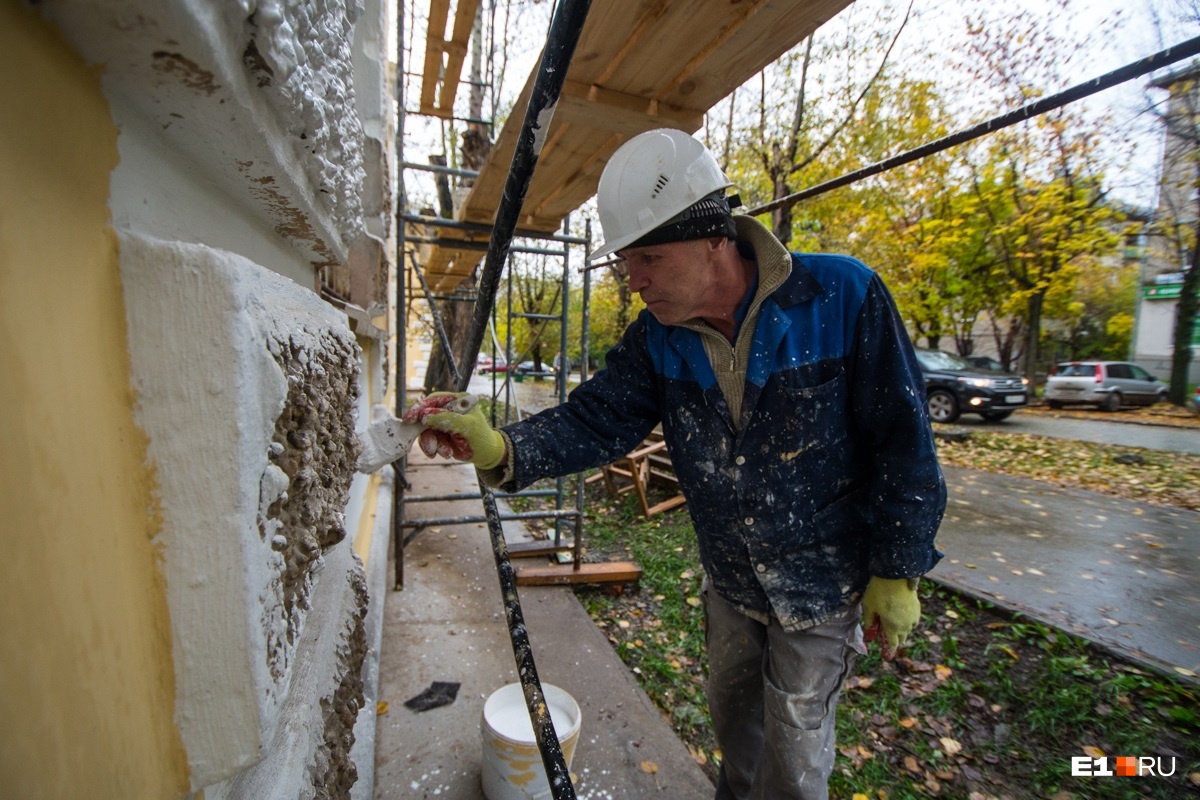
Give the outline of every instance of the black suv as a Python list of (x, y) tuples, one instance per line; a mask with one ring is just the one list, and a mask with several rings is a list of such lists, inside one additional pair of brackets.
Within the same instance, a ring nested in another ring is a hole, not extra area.
[(1029, 398), (1029, 379), (1013, 374), (976, 367), (959, 356), (942, 351), (916, 348), (915, 352), (923, 373), (930, 416), (934, 422), (952, 423), (963, 413), (978, 413), (986, 421), (1000, 421), (1011, 415), (1014, 410), (1027, 405)]

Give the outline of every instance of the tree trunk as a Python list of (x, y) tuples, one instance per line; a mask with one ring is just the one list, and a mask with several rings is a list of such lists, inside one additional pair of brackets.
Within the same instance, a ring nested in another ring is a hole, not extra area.
[(1045, 297), (1044, 290), (1031, 295), (1027, 304), (1027, 317), (1026, 321), (1024, 351), (1022, 355), (1023, 367), (1021, 373), (1034, 382), (1037, 373), (1039, 358), (1039, 345), (1040, 323)]
[[(457, 354), (465, 352), (474, 312), (472, 303), (465, 300), (443, 300), (439, 305), (442, 322), (453, 351)], [(461, 152), (463, 169), (478, 171), (483, 167), (492, 146), (487, 126), (470, 122), (462, 137)], [(482, 118), (483, 91), (481, 86), (482, 64), (482, 18), (480, 10), (476, 17), (473, 34), (468, 117)], [(426, 391), (452, 391), (456, 388), (447, 358), (439, 339), (435, 341), (424, 385)], [(443, 176), (438, 176), (439, 201), (444, 204), (440, 216), (453, 219), (454, 213), (448, 180)], [(472, 296), (477, 292), (477, 269), (459, 284), (457, 291)], [(463, 374), (474, 371), (475, 364), (458, 364), (458, 370)], [(473, 179), (462, 179), (461, 186), (468, 187), (473, 185)]]
[(1192, 337), (1195, 326), (1200, 297), (1200, 223), (1197, 223), (1196, 242), (1193, 246), (1190, 268), (1185, 272), (1178, 304), (1175, 324), (1171, 374), (1168, 395), (1169, 401), (1175, 405), (1186, 406), (1188, 402), (1187, 392), (1189, 371), (1192, 359)]

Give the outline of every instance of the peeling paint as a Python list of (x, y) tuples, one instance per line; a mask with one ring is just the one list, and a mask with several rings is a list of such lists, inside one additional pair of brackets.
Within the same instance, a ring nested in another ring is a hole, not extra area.
[(153, 55), (154, 59), (153, 68), (162, 74), (176, 78), (186, 86), (210, 96), (220, 89), (220, 85), (216, 83), (213, 74), (179, 53), (171, 53), (164, 51), (156, 51)]

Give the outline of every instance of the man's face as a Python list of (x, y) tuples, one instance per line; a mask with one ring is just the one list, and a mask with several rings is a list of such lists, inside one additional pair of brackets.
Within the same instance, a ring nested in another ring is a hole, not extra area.
[(708, 240), (693, 240), (625, 249), (618, 253), (626, 262), (630, 289), (639, 294), (649, 310), (661, 324), (676, 325), (693, 318), (703, 316), (711, 303), (707, 293), (711, 283), (710, 268), (711, 258)]

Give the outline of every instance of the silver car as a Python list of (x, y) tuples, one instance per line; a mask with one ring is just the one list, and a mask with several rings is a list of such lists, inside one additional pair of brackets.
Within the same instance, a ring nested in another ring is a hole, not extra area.
[(1105, 411), (1115, 411), (1124, 405), (1150, 405), (1165, 399), (1168, 391), (1166, 385), (1137, 365), (1126, 362), (1102, 361), (1083, 361), (1058, 363), (1046, 380), (1044, 397), (1051, 408), (1059, 408), (1069, 404), (1093, 404)]

